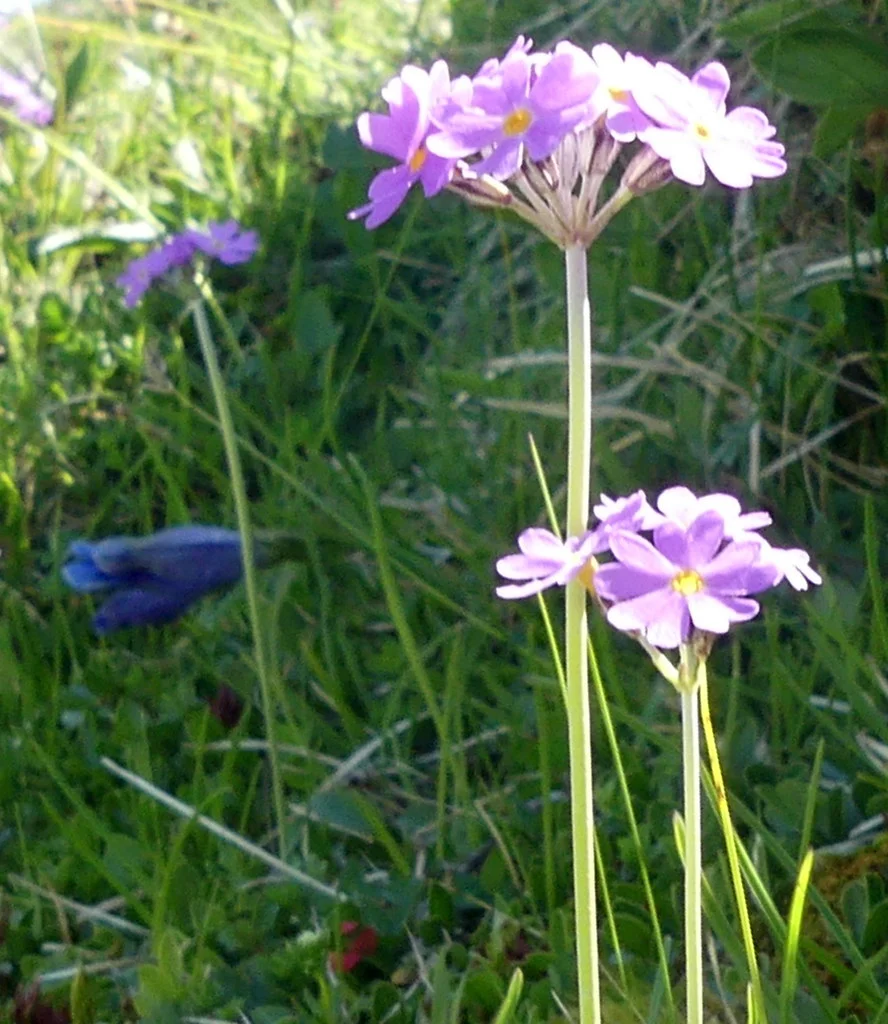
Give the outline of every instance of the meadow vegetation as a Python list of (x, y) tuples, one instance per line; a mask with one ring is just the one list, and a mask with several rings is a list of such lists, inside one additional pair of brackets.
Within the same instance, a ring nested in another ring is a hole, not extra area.
[[(734, 100), (766, 107), (787, 146), (788, 175), (745, 192), (670, 186), (631, 204), (590, 251), (596, 353), (595, 472), (599, 491), (655, 493), (673, 483), (726, 492), (773, 513), (779, 542), (809, 550), (825, 582), (815, 593), (772, 595), (761, 616), (716, 646), (709, 683), (769, 1010), (774, 1024), (888, 1024), (888, 617), (883, 579), (888, 563), (888, 129), (888, 16), (880, 2), (493, 3), (477, 0), (217, 0), (90, 3), (60, 0), (2, 28), (3, 66), (45, 70), (56, 112), (50, 127), (31, 127), (0, 107), (0, 1022), (123, 1022), (537, 1022), (565, 1020), (575, 998), (564, 709), (537, 606), (496, 601), (493, 565), (525, 525), (547, 521), (527, 436), (539, 450), (557, 509), (563, 509), (565, 335), (561, 253), (518, 221), (469, 208), (455, 196), (415, 197), (376, 233), (347, 220), (381, 162), (360, 148), (352, 124), (407, 58), (427, 67), (438, 54), (468, 72), (524, 30), (542, 46), (566, 35), (586, 48), (603, 39), (692, 69), (716, 55), (732, 69)], [(300, 556), (259, 575), (259, 610), (286, 814), (275, 806), (250, 617), (242, 586), (206, 600), (175, 625), (95, 637), (90, 599), (71, 594), (58, 575), (69, 543), (190, 522), (237, 526), (225, 451), (186, 291), (158, 286), (128, 310), (114, 279), (158, 237), (231, 217), (259, 233), (262, 248), (247, 264), (212, 267), (215, 336), (256, 528), (295, 531)], [(596, 780), (606, 1024), (681, 1020), (681, 869), (673, 818), (681, 796), (678, 700), (629, 640), (595, 620), (591, 626), (609, 717), (596, 713)], [(712, 1022), (745, 1021), (747, 975), (719, 822), (704, 806), (707, 1011)], [(519, 1003), (497, 1018), (516, 966), (525, 980)], [(792, 902), (807, 849), (816, 851), (810, 886)]]

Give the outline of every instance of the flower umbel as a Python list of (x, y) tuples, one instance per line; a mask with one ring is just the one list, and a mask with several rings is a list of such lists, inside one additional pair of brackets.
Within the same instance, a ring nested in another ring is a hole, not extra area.
[(563, 44), (550, 56), (530, 54), (515, 46), (495, 68), (485, 68), (473, 79), (470, 99), (456, 98), (431, 115), (437, 130), (428, 137), (428, 149), (439, 156), (455, 159), (481, 154), (481, 159), (471, 166), (474, 176), (488, 174), (500, 180), (512, 177), (522, 165), (525, 152), (530, 160), (539, 161), (550, 155), (568, 132), (590, 118), (589, 102), (598, 84), (598, 74), (594, 63), (587, 53), (569, 44)]
[[(601, 42), (588, 53), (569, 42), (560, 42), (551, 53), (533, 52), (531, 41), (520, 36), (502, 59), (487, 59), (471, 80), (462, 76), (451, 83), (445, 63), (438, 61), (428, 73), (409, 64), (382, 92), (390, 114), (362, 114), (357, 123), (363, 145), (398, 159), (401, 165), (379, 173), (370, 185), (368, 204), (350, 212), (349, 218), (366, 217), (366, 226), (372, 229), (391, 217), (418, 179), (428, 198), (447, 186), (475, 205), (511, 209), (563, 248), (589, 245), (630, 198), (663, 186), (674, 177), (692, 186), (704, 183), (707, 166), (721, 183), (738, 189), (750, 186), (755, 178), (777, 177), (785, 172), (784, 147), (773, 139), (776, 130), (760, 110), (743, 106), (727, 111), (728, 74), (722, 65), (712, 61), (690, 78), (663, 61), (656, 64)], [(599, 189), (623, 146), (637, 140), (641, 143), (612, 196), (598, 208)]]
[[(726, 633), (732, 623), (748, 620), (758, 614), (760, 604), (750, 597), (785, 580), (798, 591), (823, 582), (804, 550), (774, 547), (757, 532), (772, 523), (770, 514), (764, 511), (743, 512), (739, 500), (723, 492), (698, 496), (682, 485), (665, 489), (652, 507), (641, 490), (615, 500), (603, 494), (592, 510), (600, 523), (595, 529), (563, 541), (546, 529), (530, 528), (518, 535), (519, 552), (497, 560), (497, 573), (513, 582), (496, 587), (498, 596), (511, 600), (526, 597), (589, 572), (584, 581), (606, 607), (608, 620), (619, 629), (637, 634), (653, 647), (674, 648), (690, 640), (693, 630), (713, 634)], [(615, 561), (599, 564), (595, 557), (609, 549)], [(651, 532), (651, 541), (640, 535)]]
[[(100, 636), (124, 628), (172, 622), (204, 595), (237, 582), (243, 573), (240, 537), (236, 531), (214, 526), (191, 525), (169, 528), (143, 538), (113, 537), (96, 542), (76, 541), (69, 548), (69, 560), (61, 570), (65, 582), (80, 593), (111, 593), (94, 617), (92, 626)], [(257, 565), (269, 564), (262, 545), (256, 544)]]

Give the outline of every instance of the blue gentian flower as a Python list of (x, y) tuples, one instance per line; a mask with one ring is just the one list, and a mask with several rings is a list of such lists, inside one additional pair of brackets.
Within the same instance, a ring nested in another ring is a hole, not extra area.
[[(236, 583), (242, 576), (241, 542), (238, 531), (213, 526), (192, 525), (169, 528), (143, 538), (113, 537), (96, 542), (76, 541), (69, 548), (69, 559), (62, 569), (63, 578), (69, 586), (80, 593), (111, 592), (94, 617), (92, 626), (100, 636), (124, 628), (167, 623), (176, 619), (192, 604), (208, 593)], [(256, 565), (268, 565), (264, 545), (256, 544)]]

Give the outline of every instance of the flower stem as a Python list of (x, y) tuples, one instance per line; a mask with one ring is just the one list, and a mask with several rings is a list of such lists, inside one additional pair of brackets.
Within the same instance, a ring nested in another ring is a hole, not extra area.
[(690, 644), (682, 644), (681, 649), (679, 691), (681, 699), (684, 799), (685, 865), (685, 946), (687, 991), (686, 1017), (688, 1024), (703, 1024), (702, 899), (702, 843), (701, 820), (698, 663), (697, 657)]
[(737, 849), (738, 841), (731, 817), (718, 749), (711, 718), (708, 695), (708, 684), (705, 660), (701, 660), (698, 668), (699, 694), (703, 730), (716, 797), (717, 807), (725, 841), (730, 873), (739, 915), (742, 935), (750, 975), (753, 999), (759, 1020), (766, 1021), (763, 991), (744, 886)]
[(256, 576), (254, 543), (245, 484), (241, 465), (237, 440), (224, 383), (204, 306), (199, 300), (193, 304), (194, 321), (216, 408), (228, 466), (240, 537), (244, 576), (254, 647), (254, 654), (259, 682), (271, 773), (271, 783), (280, 858), (286, 860), (285, 807), (275, 727), (275, 710), (263, 636)]
[[(577, 959), (579, 995), (579, 1024), (601, 1024), (598, 959), (592, 770), (591, 721), (588, 680), (586, 594), (583, 583), (576, 578), (566, 585), (566, 678)], [(568, 331), (569, 413), (567, 509), (566, 535), (579, 536), (587, 529), (590, 491), (592, 427), (591, 410), (591, 321), (588, 294), (586, 250), (578, 245), (565, 250)]]

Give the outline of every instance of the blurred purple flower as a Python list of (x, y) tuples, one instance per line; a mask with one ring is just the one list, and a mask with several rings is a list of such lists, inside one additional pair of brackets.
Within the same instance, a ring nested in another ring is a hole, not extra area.
[(47, 100), (36, 92), (27, 80), (0, 68), (0, 103), (11, 108), (21, 120), (43, 126), (49, 124), (53, 118), (53, 107)]
[(191, 228), (176, 234), (158, 248), (130, 262), (125, 270), (116, 280), (116, 284), (125, 290), (124, 303), (128, 308), (133, 308), (156, 280), (175, 268), (187, 265), (198, 251), (229, 265), (245, 262), (255, 254), (259, 244), (257, 231), (243, 229), (234, 219), (224, 222), (210, 222), (206, 233)]
[(538, 593), (547, 588), (556, 585), (562, 586), (582, 572), (588, 565), (593, 555), (607, 549), (607, 541), (601, 530), (589, 531), (581, 537), (569, 537), (565, 542), (544, 528), (528, 528), (518, 536), (518, 545), (521, 553), (504, 556), (497, 561), (496, 566), (498, 573), (507, 580), (527, 582), (502, 585), (496, 588), (497, 596), (506, 599), (519, 599)]
[(116, 280), (116, 284), (125, 290), (124, 303), (128, 308), (133, 308), (141, 299), (144, 294), (158, 277), (163, 276), (171, 267), (169, 254), (164, 247), (131, 261), (125, 270)]
[(360, 139), (366, 148), (399, 160), (399, 165), (382, 171), (373, 178), (368, 191), (369, 203), (347, 213), (350, 220), (366, 217), (365, 225), (369, 230), (377, 227), (390, 218), (402, 204), (412, 186), (419, 180), (427, 199), (444, 189), (451, 177), (457, 161), (432, 154), (425, 145), (429, 130), (431, 111), (449, 97), (454, 89), (464, 92), (468, 89), (468, 80), (463, 78), (451, 83), (447, 62), (439, 59), (428, 71), (412, 65), (405, 66), (398, 77), (390, 80), (381, 92), (389, 108), (389, 115), (366, 112), (358, 116), (357, 127)]
[(158, 254), (163, 256), (167, 263), (167, 270), (177, 267), (186, 265), (192, 258), (198, 247), (193, 237), (197, 232), (187, 230), (173, 236), (158, 250)]
[(751, 187), (754, 177), (773, 178), (785, 174), (784, 147), (772, 139), (776, 131), (764, 113), (754, 108), (741, 106), (726, 114), (726, 99), (730, 83), (727, 70), (719, 62), (710, 62), (689, 78), (667, 63), (660, 62), (648, 70), (633, 63), (632, 93), (638, 107), (653, 123), (639, 133), (640, 140), (648, 144), (657, 155), (669, 163), (674, 177), (688, 184), (703, 185), (707, 167), (722, 184), (735, 188)]
[(526, 154), (536, 162), (550, 155), (568, 133), (590, 118), (590, 100), (598, 86), (599, 75), (591, 56), (572, 44), (563, 42), (551, 56), (531, 55), (516, 44), (496, 69), (485, 66), (485, 72), (473, 80), (470, 100), (464, 103), (461, 96), (431, 115), (438, 130), (429, 136), (427, 143), (430, 152), (454, 160), (482, 152), (482, 159), (470, 167), (473, 175), (488, 174), (503, 181), (517, 172)]
[[(82, 593), (106, 592), (110, 594), (93, 619), (93, 630), (102, 635), (127, 627), (167, 623), (181, 616), (190, 605), (212, 591), (232, 585), (240, 579), (242, 571), (241, 543), (238, 531), (212, 526), (190, 525), (170, 528), (145, 537), (111, 537), (97, 542), (77, 541), (71, 544), (61, 576), (71, 588)], [(268, 565), (268, 553), (262, 543), (256, 543), (257, 566)]]
[(725, 536), (724, 518), (718, 510), (705, 511), (686, 528), (673, 523), (662, 524), (654, 533), (654, 544), (634, 533), (618, 530), (610, 537), (610, 548), (617, 561), (599, 567), (594, 579), (596, 591), (602, 599), (613, 602), (606, 617), (618, 629), (642, 633), (653, 646), (673, 649), (690, 638), (692, 626), (709, 633), (724, 634), (733, 622), (747, 621), (759, 612), (759, 604), (748, 596), (776, 585), (782, 573), (773, 560), (761, 560), (763, 548), (760, 538), (752, 537), (745, 541), (733, 541), (722, 547)]
[(179, 236), (184, 242), (190, 242), (196, 249), (226, 265), (235, 265), (249, 261), (255, 255), (259, 245), (258, 233), (254, 230), (244, 230), (236, 220), (230, 219), (224, 222), (209, 222), (207, 232), (194, 230), (188, 231)]

